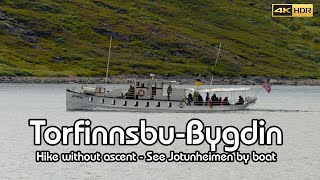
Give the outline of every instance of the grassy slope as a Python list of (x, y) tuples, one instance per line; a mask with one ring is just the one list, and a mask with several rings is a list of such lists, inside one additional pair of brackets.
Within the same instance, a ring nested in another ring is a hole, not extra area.
[[(128, 74), (144, 74), (153, 73), (165, 75), (187, 74), (192, 75), (210, 75), (213, 71), (213, 66), (219, 42), (223, 41), (220, 59), (216, 72), (221, 75), (257, 75), (261, 76), (268, 75), (275, 77), (289, 77), (320, 78), (320, 13), (316, 11), (314, 18), (271, 18), (271, 3), (266, 0), (262, 1), (218, 0), (199, 0), (189, 1), (171, 0), (155, 1), (141, 0), (137, 2), (110, 0), (54, 0), (50, 1), (40, 0), (29, 1), (25, 0), (14, 1), (0, 0), (0, 10), (15, 20), (0, 21), (0, 75), (66, 76), (70, 74), (76, 74), (80, 76), (104, 76), (106, 65), (107, 50), (110, 34), (114, 36), (111, 64), (111, 75)], [(34, 33), (38, 42), (27, 42), (19, 32), (15, 34), (2, 27), (4, 22), (15, 27), (19, 26)], [(319, 5), (315, 3), (314, 8), (319, 10)], [(308, 1), (295, 1), (301, 3)]]

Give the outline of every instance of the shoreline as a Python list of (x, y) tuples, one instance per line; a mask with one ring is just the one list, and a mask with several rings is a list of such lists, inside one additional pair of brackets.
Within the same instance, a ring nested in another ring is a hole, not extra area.
[[(16, 83), (39, 84), (67, 84), (71, 83), (86, 84), (105, 84), (105, 77), (75, 77), (71, 78), (67, 77), (14, 77), (4, 76), (0, 78), (0, 83)], [(214, 76), (212, 85), (262, 85), (267, 78), (265, 77), (222, 77)], [(302, 86), (320, 86), (320, 79), (301, 79), (279, 78), (271, 78), (271, 84), (276, 85)], [(151, 78), (148, 76), (137, 76), (131, 75), (129, 76), (119, 76), (109, 77), (108, 83), (113, 84), (129, 84), (134, 78), (147, 79)], [(186, 84), (190, 85), (194, 84), (196, 77), (190, 76), (173, 76), (171, 77), (157, 76), (154, 78), (158, 79), (172, 81), (176, 80), (178, 84)], [(204, 85), (209, 85), (212, 77), (201, 77), (202, 83)]]

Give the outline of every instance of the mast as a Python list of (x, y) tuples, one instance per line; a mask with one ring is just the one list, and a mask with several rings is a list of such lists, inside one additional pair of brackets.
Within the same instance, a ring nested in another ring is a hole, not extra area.
[(213, 75), (214, 77), (216, 67), (218, 60), (219, 55), (222, 42), (220, 42), (220, 43), (217, 55), (214, 67), (214, 70), (212, 76), (210, 85), (212, 85), (213, 79)]
[(106, 78), (106, 85), (108, 82), (108, 78), (109, 64), (111, 52), (111, 51), (112, 37), (112, 35), (110, 39), (109, 49), (108, 60), (107, 65)]

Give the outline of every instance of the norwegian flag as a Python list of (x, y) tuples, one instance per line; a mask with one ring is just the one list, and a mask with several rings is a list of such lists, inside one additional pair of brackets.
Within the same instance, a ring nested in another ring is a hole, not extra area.
[(269, 94), (271, 92), (271, 88), (270, 79), (267, 79), (267, 80), (263, 86), (263, 87)]

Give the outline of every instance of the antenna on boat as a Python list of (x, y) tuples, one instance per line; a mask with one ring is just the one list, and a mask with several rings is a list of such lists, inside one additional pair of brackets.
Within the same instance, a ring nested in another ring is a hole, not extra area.
[(219, 53), (220, 55), (220, 50), (222, 42), (220, 42), (220, 43), (217, 55), (215, 63), (213, 72), (210, 84), (211, 86), (213, 82), (213, 77), (215, 73), (216, 66), (218, 61)]
[(109, 64), (111, 52), (111, 51), (112, 37), (112, 35), (110, 39), (109, 49), (108, 60), (107, 65), (106, 78), (106, 85), (108, 82), (108, 78)]

